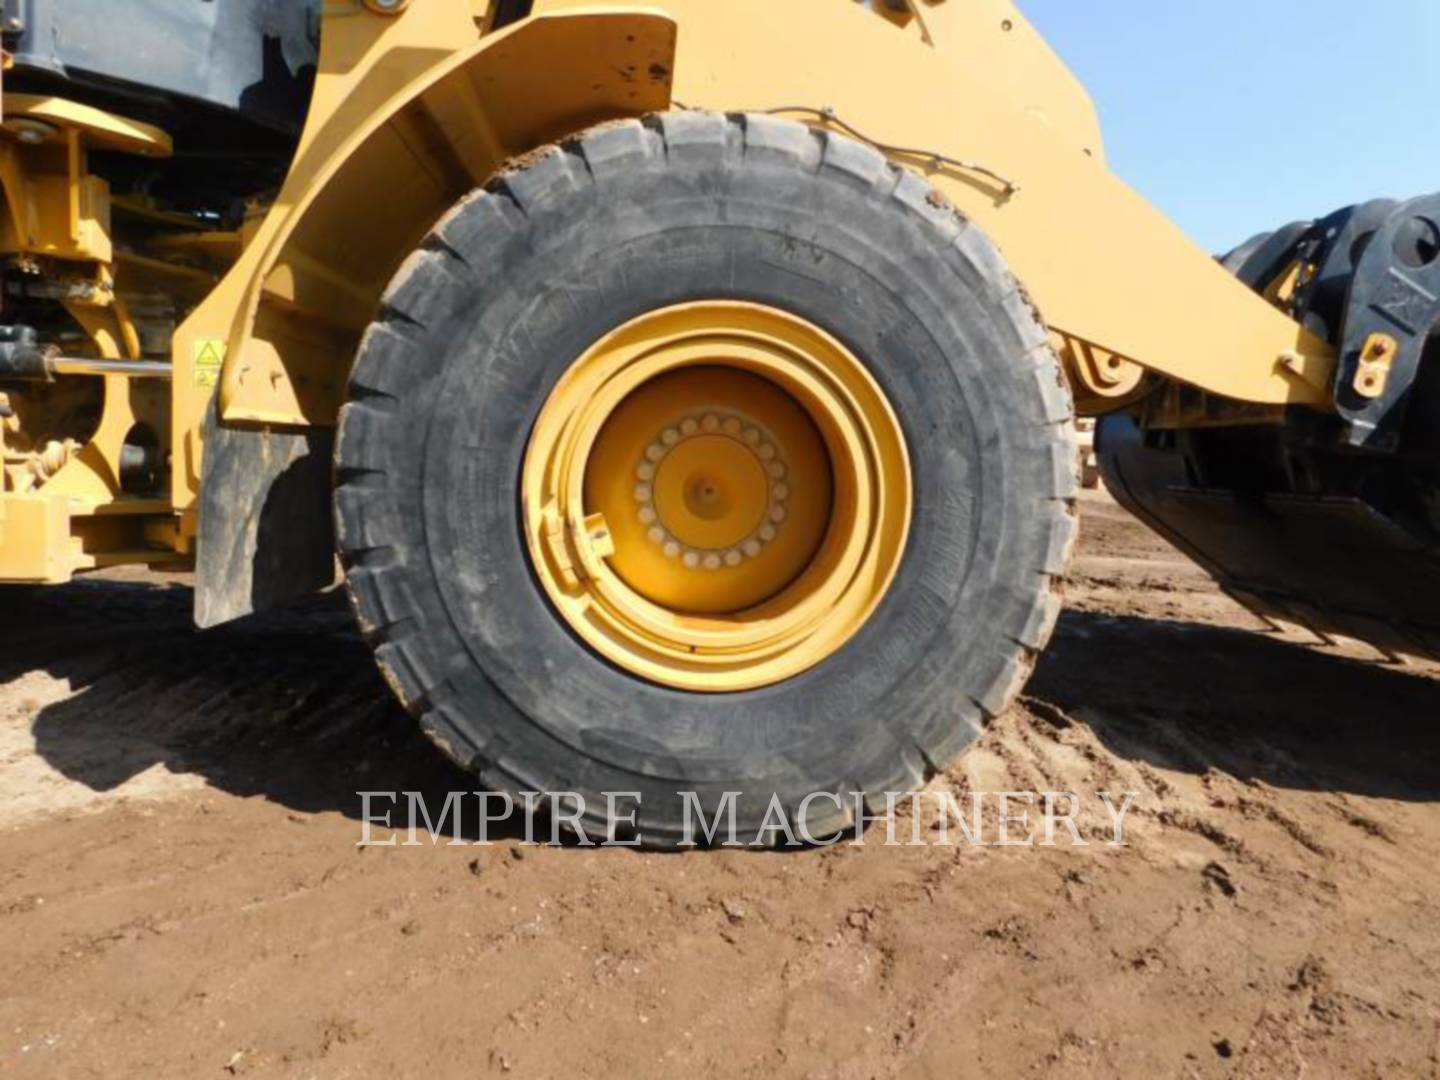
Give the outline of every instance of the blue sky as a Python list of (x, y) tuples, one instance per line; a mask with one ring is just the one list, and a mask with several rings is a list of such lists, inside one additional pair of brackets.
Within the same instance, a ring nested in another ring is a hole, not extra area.
[(1440, 189), (1440, 0), (1017, 0), (1017, 4), (1088, 87), (1100, 113), (1112, 169), (1177, 221), (1208, 251), (1223, 251), (1254, 233), (1372, 197), (1411, 197)]

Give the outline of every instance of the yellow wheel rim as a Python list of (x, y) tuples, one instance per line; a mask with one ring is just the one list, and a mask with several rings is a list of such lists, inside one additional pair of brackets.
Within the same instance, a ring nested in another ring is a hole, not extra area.
[(872, 615), (899, 570), (913, 505), (909, 461), (899, 423), (879, 387), (858, 359), (822, 329), (776, 309), (746, 303), (706, 302), (668, 308), (640, 317), (597, 342), (565, 373), (537, 419), (521, 477), (525, 532), (536, 575), (558, 611), (583, 640), (620, 668), (659, 684), (700, 692), (732, 692), (781, 682), (821, 662), (850, 640)]

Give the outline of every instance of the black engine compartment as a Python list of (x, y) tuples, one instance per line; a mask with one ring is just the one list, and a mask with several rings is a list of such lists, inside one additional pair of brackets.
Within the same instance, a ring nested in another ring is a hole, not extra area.
[(289, 162), (309, 104), (318, 57), (321, 0), (4, 0), (5, 45), (14, 57), (14, 68), (6, 74), (6, 91), (60, 95), (163, 128), (175, 139), (176, 157), (163, 165), (115, 156), (92, 163), (119, 190), (143, 191), (179, 208), (229, 215), (235, 201), (278, 184)]

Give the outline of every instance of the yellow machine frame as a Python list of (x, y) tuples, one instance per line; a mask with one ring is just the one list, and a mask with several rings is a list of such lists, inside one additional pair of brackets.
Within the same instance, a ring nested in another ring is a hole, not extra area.
[[(68, 306), (101, 357), (139, 357), (136, 331), (114, 289), (130, 275), (151, 275), (196, 304), (174, 334), (168, 411), (162, 381), (107, 374), (101, 430), (60, 473), (36, 491), (0, 495), (0, 580), (64, 581), (77, 571), (124, 562), (185, 566), (193, 559), (205, 453), (203, 429), (213, 401), (222, 426), (263, 433), (334, 427), (355, 350), (387, 281), (446, 209), (520, 155), (598, 122), (673, 108), (769, 111), (860, 135), (927, 178), (994, 239), (1051, 329), (1082, 411), (1098, 414), (1133, 400), (1151, 372), (1242, 403), (1329, 408), (1334, 351), (1231, 276), (1107, 168), (1099, 128), (1089, 96), (1008, 0), (662, 0), (641, 6), (538, 0), (525, 20), (494, 31), (495, 6), (479, 0), (335, 0), (325, 5), (319, 73), (312, 104), (288, 178), (276, 201), (241, 234), (190, 239), (234, 258), (223, 277), (116, 256), (109, 246), (109, 189), (86, 170), (85, 151), (101, 147), (164, 157), (170, 149), (165, 133), (62, 100), (5, 96), (0, 171), (8, 212), (0, 241), (9, 252), (62, 260), (86, 286)], [(119, 491), (118, 438), (138, 416), (153, 417), (171, 447), (171, 488), (163, 498), (134, 499)], [(25, 124), (37, 120), (62, 135), (39, 146), (26, 141)]]

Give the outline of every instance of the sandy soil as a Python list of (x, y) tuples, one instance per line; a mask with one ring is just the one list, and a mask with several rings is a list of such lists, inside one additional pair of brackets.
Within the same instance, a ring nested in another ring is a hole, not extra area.
[(841, 847), (789, 855), (728, 853), (666, 855), (521, 847), (357, 848), (360, 788), (466, 789), (391, 702), (343, 608), (331, 602), (201, 635), (188, 627), (188, 593), (176, 583), (141, 577), (6, 595), (0, 638), (0, 1075), (28, 1077), (711, 1076), (1410, 1076), (1440, 1071), (1440, 685), (1435, 667), (1387, 665), (1366, 649), (1266, 629), (1216, 593), (1207, 579), (1100, 496), (1090, 497), (1070, 609), (1025, 698), (936, 789), (1138, 792), (1123, 849), (1091, 820), (1088, 847)]

